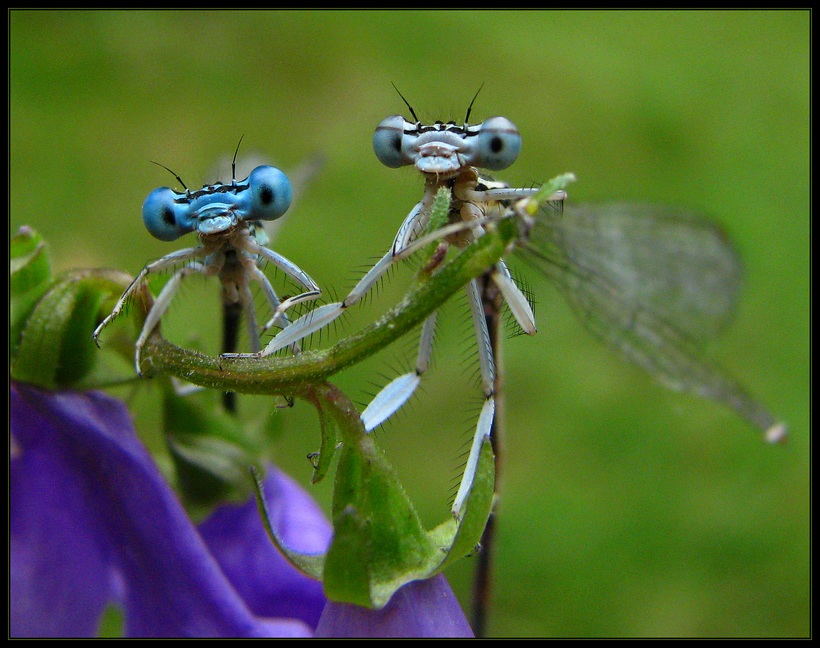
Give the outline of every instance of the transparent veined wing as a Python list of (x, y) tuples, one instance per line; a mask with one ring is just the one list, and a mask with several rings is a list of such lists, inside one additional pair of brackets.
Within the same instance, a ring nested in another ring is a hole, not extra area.
[(524, 258), (547, 276), (560, 289), (587, 328), (626, 358), (672, 389), (690, 392), (728, 405), (765, 434), (767, 440), (778, 441), (786, 431), (729, 373), (706, 356), (703, 343), (717, 335), (730, 321), (738, 299), (742, 276), (740, 259), (721, 229), (685, 210), (662, 206), (623, 203), (571, 206), (552, 201), (541, 209), (524, 245)]

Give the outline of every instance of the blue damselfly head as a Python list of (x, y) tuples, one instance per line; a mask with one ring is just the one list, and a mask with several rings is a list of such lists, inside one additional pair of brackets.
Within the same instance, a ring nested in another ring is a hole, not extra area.
[(292, 190), (290, 182), (285, 174), (275, 167), (264, 165), (255, 168), (245, 180), (208, 185), (197, 191), (178, 192), (164, 186), (150, 193), (143, 205), (143, 219), (146, 227), (153, 236), (164, 241), (172, 241), (194, 230), (203, 235), (217, 234), (229, 230), (238, 224), (262, 220), (270, 221), (280, 218), (288, 209), (292, 200)]

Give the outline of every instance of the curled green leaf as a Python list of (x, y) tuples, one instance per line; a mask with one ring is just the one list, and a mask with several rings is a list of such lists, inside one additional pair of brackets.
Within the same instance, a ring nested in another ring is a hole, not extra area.
[(81, 270), (63, 273), (42, 292), (20, 324), (20, 334), (10, 373), (14, 379), (50, 389), (76, 386), (93, 370), (98, 355), (91, 337), (102, 304), (112, 293), (121, 289), (123, 275), (110, 271)]
[(325, 554), (310, 554), (296, 551), (290, 548), (279, 535), (271, 521), (271, 517), (266, 504), (262, 487), (262, 478), (257, 468), (251, 467), (251, 472), (254, 482), (256, 501), (262, 518), (263, 524), (271, 540), (279, 550), (295, 567), (316, 580), (322, 580)]
[(268, 517), (261, 490), (257, 488), (257, 498), (266, 528), (273, 542), (294, 565), (309, 575), (323, 581), (327, 596), (333, 600), (374, 608), (383, 608), (397, 590), (408, 582), (432, 577), (456, 560), (473, 552), (479, 541), (491, 509), (494, 493), (494, 460), (489, 439), (484, 445), (472, 489), (465, 502), (461, 520), (451, 519), (431, 531), (426, 530), (393, 469), (371, 435), (367, 434), (356, 409), (336, 387), (326, 384), (317, 388), (308, 396), (334, 424), (342, 440), (335, 482), (331, 515), (334, 528), (333, 539), (326, 555), (304, 554), (292, 550), (278, 537)]
[(29, 227), (21, 227), (10, 243), (10, 338), (11, 356), (15, 357), (25, 323), (36, 303), (48, 288), (52, 281), (51, 264), (47, 246), (38, 233)]

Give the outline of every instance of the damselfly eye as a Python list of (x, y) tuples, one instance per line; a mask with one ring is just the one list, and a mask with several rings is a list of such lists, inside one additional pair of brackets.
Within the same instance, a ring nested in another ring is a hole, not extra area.
[(282, 216), (290, 206), (292, 199), (292, 188), (289, 180), (283, 172), (273, 166), (259, 166), (254, 169), (248, 178), (251, 204), (251, 210), (254, 219), (267, 220), (275, 220)]
[(480, 159), (475, 162), (477, 166), (490, 170), (502, 170), (514, 163), (521, 149), (521, 136), (516, 126), (510, 121), (503, 117), (492, 117), (482, 123), (478, 137), (478, 154)]
[(166, 186), (152, 191), (144, 202), (142, 211), (144, 223), (150, 234), (162, 241), (172, 241), (192, 231), (189, 216), (189, 204), (185, 202), (178, 202), (180, 195)]
[(390, 168), (397, 168), (410, 163), (402, 153), (402, 143), (404, 135), (405, 119), (399, 115), (393, 115), (382, 120), (376, 128), (373, 138), (373, 145), (375, 153), (380, 162)]

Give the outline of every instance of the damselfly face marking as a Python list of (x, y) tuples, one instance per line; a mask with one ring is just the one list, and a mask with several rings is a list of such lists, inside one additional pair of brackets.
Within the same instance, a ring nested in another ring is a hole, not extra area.
[[(96, 342), (103, 328), (121, 312), (133, 291), (151, 274), (173, 267), (179, 267), (157, 296), (135, 345), (135, 367), (140, 374), (140, 350), (167, 310), (182, 280), (188, 275), (197, 273), (209, 276), (218, 276), (222, 284), (223, 312), (235, 313), (226, 319), (226, 327), (235, 326), (239, 312), (244, 316), (252, 354), (261, 350), (260, 333), (250, 286), (253, 281), (260, 286), (272, 313), (268, 326), (276, 325), (283, 328), (290, 323), (285, 313), (290, 306), (315, 299), (322, 293), (313, 279), (287, 258), (264, 246), (269, 242), (261, 222), (276, 220), (283, 216), (293, 201), (291, 183), (283, 172), (271, 165), (257, 166), (245, 180), (205, 185), (202, 189), (192, 191), (174, 174), (185, 189), (182, 193), (164, 186), (151, 192), (143, 204), (142, 215), (146, 227), (153, 236), (164, 241), (172, 241), (191, 232), (197, 232), (199, 245), (171, 253), (147, 265), (123, 294), (112, 312), (94, 331)], [(304, 292), (282, 301), (259, 266), (270, 262), (304, 288)], [(235, 333), (226, 330), (225, 341), (236, 339)], [(295, 343), (288, 346), (296, 353), (300, 349)], [(225, 347), (222, 351), (232, 353), (235, 349)], [(236, 153), (232, 166), (235, 174)]]
[(277, 168), (270, 166), (260, 166), (255, 168), (245, 180), (208, 185), (197, 191), (178, 192), (166, 187), (159, 188), (150, 193), (143, 205), (142, 213), (145, 226), (154, 237), (164, 241), (172, 241), (188, 233), (196, 231), (200, 235), (222, 234), (240, 224), (261, 220), (271, 221), (280, 218), (289, 208), (292, 198), (292, 189), (287, 176)]
[(457, 174), (466, 168), (472, 166), (494, 171), (506, 169), (516, 161), (521, 148), (521, 136), (515, 125), (505, 117), (492, 117), (477, 125), (458, 125), (454, 122), (436, 122), (430, 125), (424, 125), (420, 122), (412, 123), (400, 115), (393, 115), (383, 120), (376, 128), (373, 139), (373, 145), (376, 156), (386, 166), (392, 168), (414, 165), (421, 173), (443, 179)]

